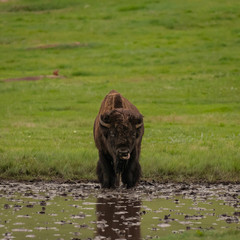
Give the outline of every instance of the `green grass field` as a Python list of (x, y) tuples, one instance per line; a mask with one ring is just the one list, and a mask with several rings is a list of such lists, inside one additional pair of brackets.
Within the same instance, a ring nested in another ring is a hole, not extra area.
[[(92, 133), (93, 123), (103, 98), (111, 89), (115, 89), (137, 106), (144, 116), (145, 126), (145, 133), (142, 144), (141, 164), (144, 178), (165, 181), (232, 181), (240, 181), (240, 9), (240, 2), (235, 0), (224, 1), (190, 0), (185, 1), (173, 0), (144, 0), (132, 1), (120, 0), (116, 2), (109, 0), (98, 1), (94, 0), (61, 0), (57, 1), (43, 0), (10, 0), (0, 2), (0, 177), (19, 179), (96, 179), (95, 170), (98, 155), (94, 143)], [(47, 75), (39, 81), (4, 81), (8, 79)], [(53, 78), (47, 77), (57, 69), (63, 78)]]
[(198, 240), (202, 239), (207, 240), (230, 240), (228, 239), (234, 240), (238, 240), (240, 237), (240, 231), (237, 230), (233, 231), (227, 230), (220, 232), (222, 231), (215, 232), (217, 231), (202, 231), (198, 230), (194, 232), (191, 232), (193, 231), (182, 233), (184, 234), (173, 234), (166, 237), (160, 238), (163, 240), (190, 240), (188, 239), (194, 240)]

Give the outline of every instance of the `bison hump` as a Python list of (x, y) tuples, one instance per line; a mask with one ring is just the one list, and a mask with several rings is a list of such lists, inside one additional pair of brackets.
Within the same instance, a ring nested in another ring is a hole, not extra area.
[(122, 98), (120, 94), (116, 94), (114, 100), (114, 108), (123, 108)]
[(121, 94), (114, 90), (113, 90), (109, 92), (105, 99), (105, 109), (109, 109), (110, 111), (110, 109), (123, 108), (123, 96), (122, 98)]

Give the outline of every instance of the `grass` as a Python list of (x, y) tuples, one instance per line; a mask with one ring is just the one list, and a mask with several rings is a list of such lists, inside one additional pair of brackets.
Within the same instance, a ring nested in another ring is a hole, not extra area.
[[(92, 135), (93, 122), (104, 96), (112, 89), (116, 89), (137, 106), (144, 116), (145, 126), (145, 133), (142, 144), (141, 164), (144, 178), (166, 181), (225, 181), (240, 182), (240, 86), (239, 82), (240, 22), (240, 4), (233, 0), (227, 1), (176, 1), (130, 1), (122, 0), (113, 4), (111, 0), (97, 1), (52, 1), (14, 0), (0, 3), (0, 177), (19, 179), (51, 179), (55, 178), (76, 179), (96, 179), (95, 172), (96, 162), (98, 158)], [(47, 78), (37, 81), (4, 82), (4, 79), (51, 74), (56, 68), (64, 78), (54, 79)], [(53, 47), (44, 49), (44, 45)], [(81, 45), (74, 45), (77, 41)]]
[(194, 232), (186, 232), (182, 234), (171, 235), (166, 237), (161, 238), (161, 239), (166, 240), (187, 240), (185, 239), (197, 240), (201, 239), (208, 240), (216, 240), (214, 239), (222, 240), (226, 240), (230, 239), (234, 240), (238, 240), (240, 236), (240, 231), (236, 230), (235, 231), (231, 230), (225, 231), (217, 231), (219, 232), (211, 231), (202, 231), (198, 230)]

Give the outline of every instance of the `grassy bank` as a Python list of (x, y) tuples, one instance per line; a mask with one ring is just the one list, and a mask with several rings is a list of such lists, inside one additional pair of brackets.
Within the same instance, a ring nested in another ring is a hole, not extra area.
[(161, 239), (166, 240), (188, 240), (186, 239), (197, 240), (201, 239), (210, 240), (216, 240), (214, 239), (222, 240), (226, 240), (230, 239), (235, 240), (239, 239), (240, 235), (240, 231), (216, 231), (212, 231), (206, 232), (208, 231), (203, 232), (203, 231), (198, 230), (194, 233), (192, 232), (188, 232), (178, 235), (180, 234), (174, 235), (169, 235), (171, 236), (161, 238)]
[[(234, 0), (226, 1), (150, 1), (119, 1), (115, 3), (109, 0), (99, 1), (46, 1), (14, 0), (0, 3), (0, 178), (26, 179), (39, 178), (95, 179), (95, 167), (98, 156), (94, 145), (92, 133), (93, 122), (103, 98), (112, 89), (116, 89), (137, 106), (144, 116), (145, 130), (142, 146), (141, 164), (144, 178), (177, 181), (240, 181), (240, 85), (239, 81), (240, 23), (240, 3)], [(47, 76), (37, 81), (5, 81), (6, 79), (28, 77), (30, 76)], [(48, 76), (57, 68), (62, 78), (52, 78)]]

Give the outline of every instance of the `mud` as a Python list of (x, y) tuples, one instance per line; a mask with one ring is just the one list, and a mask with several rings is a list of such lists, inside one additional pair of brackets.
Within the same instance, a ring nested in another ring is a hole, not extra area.
[(2, 181), (0, 185), (0, 239), (26, 239), (30, 238), (37, 239), (134, 239), (144, 239), (159, 238), (173, 233), (180, 234), (185, 231), (199, 230), (204, 231), (216, 229), (239, 229), (240, 207), (240, 185), (228, 184), (207, 185), (199, 184), (163, 184), (143, 182), (135, 188), (129, 190), (122, 188), (114, 190), (103, 190), (97, 183), (71, 183), (27, 182), (23, 183)]

